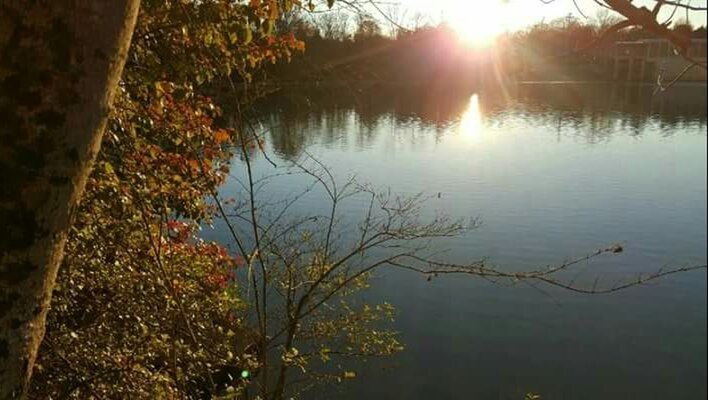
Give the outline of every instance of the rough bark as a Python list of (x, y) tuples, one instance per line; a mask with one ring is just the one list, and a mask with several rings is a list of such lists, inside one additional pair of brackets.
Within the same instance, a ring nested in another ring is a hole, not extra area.
[(27, 392), (38, 348), (44, 333), (45, 319), (72, 216), (82, 192), (93, 161), (99, 148), (109, 109), (126, 58), (140, 0), (2, 0), (0, 4), (0, 400), (25, 397)]

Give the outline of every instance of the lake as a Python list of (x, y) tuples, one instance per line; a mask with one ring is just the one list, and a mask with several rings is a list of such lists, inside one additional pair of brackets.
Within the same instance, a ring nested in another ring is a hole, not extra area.
[[(602, 282), (631, 278), (669, 266), (706, 264), (706, 87), (686, 85), (653, 95), (651, 87), (589, 84), (540, 84), (528, 83), (470, 93), (435, 93), (412, 90), (349, 90), (347, 95), (323, 94), (293, 98), (278, 95), (261, 115), (266, 152), (279, 167), (308, 153), (329, 167), (334, 175), (343, 179), (353, 175), (375, 187), (405, 194), (429, 193), (424, 216), (438, 209), (455, 218), (478, 218), (482, 225), (462, 237), (444, 241), (446, 260), (459, 262), (487, 257), (502, 269), (519, 270), (556, 263), (618, 242), (624, 246), (623, 254), (602, 257), (577, 270), (581, 276), (600, 274)], [(394, 357), (356, 364), (357, 378), (332, 389), (311, 393), (305, 398), (382, 399), (523, 399), (525, 392), (539, 393), (545, 399), (706, 399), (706, 275), (704, 271), (674, 275), (650, 284), (607, 295), (583, 295), (541, 286), (495, 284), (463, 276), (441, 276), (430, 281), (419, 275), (397, 271), (379, 271), (364, 296), (369, 301), (388, 301), (397, 308), (397, 318), (390, 327), (398, 331), (406, 349)], [(282, 180), (268, 192), (273, 199), (295, 193), (310, 180), (296, 175)], [(313, 195), (292, 207), (292, 214), (320, 213), (324, 200)], [(345, 226), (361, 216), (361, 203), (343, 203), (340, 216)], [(272, 173), (273, 167), (264, 157), (254, 153), (256, 174)], [(227, 242), (225, 231), (218, 227), (204, 236)], [(224, 196), (235, 195), (234, 177), (221, 191)], [(238, 157), (232, 170), (239, 176)]]

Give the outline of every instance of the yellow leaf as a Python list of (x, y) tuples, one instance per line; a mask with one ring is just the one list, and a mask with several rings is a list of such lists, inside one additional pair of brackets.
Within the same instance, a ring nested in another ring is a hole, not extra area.
[(104, 169), (107, 174), (113, 175), (114, 173), (114, 171), (113, 167), (109, 162), (105, 162), (104, 165)]

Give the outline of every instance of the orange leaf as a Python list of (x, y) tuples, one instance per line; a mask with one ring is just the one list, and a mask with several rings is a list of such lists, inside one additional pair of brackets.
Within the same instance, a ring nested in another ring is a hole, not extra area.
[(221, 130), (217, 130), (214, 134), (214, 138), (217, 143), (222, 143), (230, 140), (230, 136), (228, 132), (223, 129), (219, 129)]

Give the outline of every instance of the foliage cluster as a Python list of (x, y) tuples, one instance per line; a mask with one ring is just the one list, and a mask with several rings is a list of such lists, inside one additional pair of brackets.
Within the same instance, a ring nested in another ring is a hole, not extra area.
[(299, 1), (251, 1), (247, 4), (226, 0), (188, 1), (144, 0), (142, 5), (132, 44), (100, 154), (75, 218), (55, 292), (46, 335), (35, 375), (33, 396), (37, 398), (95, 397), (100, 398), (197, 397), (220, 390), (237, 390), (243, 386), (236, 370), (258, 366), (252, 335), (242, 320), (244, 306), (233, 283), (236, 269), (243, 264), (243, 255), (231, 253), (218, 244), (203, 242), (194, 236), (201, 224), (210, 222), (214, 211), (205, 199), (226, 178), (236, 143), (252, 148), (258, 144), (220, 122), (221, 108), (203, 92), (205, 87), (215, 80), (232, 80), (233, 84), (248, 82), (261, 64), (289, 58), (293, 52), (302, 51), (305, 45), (291, 34), (277, 34), (272, 27), (279, 14), (299, 5)]
[[(242, 199), (219, 199), (218, 187), (245, 165), (232, 166), (230, 161), (241, 158), (250, 171), (249, 157), (262, 148), (262, 141), (241, 118), (241, 109), (247, 104), (262, 66), (287, 59), (305, 47), (290, 31), (277, 28), (276, 21), (297, 6), (310, 11), (311, 2), (253, 0), (245, 4), (228, 0), (192, 1), (143, 0), (130, 52), (101, 149), (71, 229), (33, 379), (31, 398), (279, 398), (301, 392), (314, 382), (340, 381), (357, 375), (340, 366), (322, 374), (312, 371), (311, 366), (345, 356), (374, 356), (390, 354), (402, 348), (393, 332), (377, 329), (379, 322), (394, 315), (389, 305), (350, 304), (345, 297), (367, 287), (365, 272), (353, 278), (333, 270), (346, 265), (343, 261), (332, 268), (317, 227), (308, 224), (263, 230), (255, 204)], [(233, 248), (200, 239), (200, 228), (220, 221), (259, 231), (262, 242), (234, 227)], [(284, 286), (294, 303), (265, 305)], [(235, 103), (218, 103), (225, 96), (208, 97), (215, 89), (234, 92)], [(225, 209), (241, 210), (246, 203), (248, 217), (232, 221)], [(320, 311), (324, 297), (337, 302)], [(241, 194), (252, 201), (253, 185)], [(224, 109), (238, 121), (229, 126)]]

